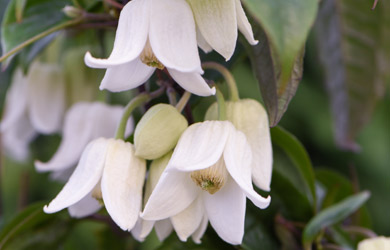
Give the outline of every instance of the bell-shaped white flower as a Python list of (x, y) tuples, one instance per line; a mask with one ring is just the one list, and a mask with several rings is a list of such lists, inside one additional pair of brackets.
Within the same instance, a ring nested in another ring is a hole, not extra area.
[(107, 211), (115, 223), (123, 230), (131, 230), (134, 226), (139, 216), (141, 208), (142, 196), (142, 192), (146, 169), (146, 164), (145, 160), (139, 158), (134, 155), (134, 148), (132, 144), (120, 140), (100, 138), (93, 141), (87, 145), (73, 174), (55, 199), (52, 200), (49, 205), (44, 207), (45, 213), (54, 213), (77, 203), (77, 206), (73, 207), (73, 214), (85, 215), (98, 208), (92, 197), (103, 201)]
[(379, 236), (380, 237), (369, 238), (359, 242), (357, 249), (360, 250), (390, 250), (390, 239), (389, 237)]
[[(199, 207), (200, 203), (196, 203), (194, 206), (190, 206), (178, 214), (166, 219), (156, 221), (144, 220), (141, 217), (134, 228), (131, 232), (134, 238), (142, 242), (147, 237), (154, 227), (158, 238), (162, 241), (171, 234), (172, 231), (175, 230), (180, 240), (186, 241), (189, 236), (197, 243), (201, 243), (200, 239), (206, 231), (208, 222), (207, 215), (204, 213), (203, 219), (196, 229), (192, 224), (197, 222), (198, 224), (197, 217), (192, 216), (200, 211), (201, 213), (203, 209)], [(144, 205), (146, 204), (151, 194), (158, 182), (172, 155), (172, 152), (152, 162), (149, 171), (146, 184), (144, 196)]]
[(99, 88), (116, 92), (134, 88), (146, 82), (153, 73), (156, 67), (161, 68), (166, 67), (172, 78), (186, 90), (200, 96), (206, 96), (215, 94), (215, 89), (211, 89), (201, 76), (203, 72), (201, 68), (197, 45), (195, 22), (190, 8), (185, 0), (132, 0), (121, 11), (113, 50), (108, 59), (94, 59), (89, 52), (85, 56), (85, 62), (88, 66), (96, 68), (108, 68)]
[(255, 45), (259, 42), (254, 39), (253, 32), (242, 6), (240, 0), (187, 0), (191, 7), (195, 18), (198, 31), (197, 37), (198, 39), (198, 44), (206, 53), (213, 49), (222, 55), (227, 60), (229, 60), (233, 54), (236, 46), (237, 36), (237, 27), (252, 46)]
[(219, 236), (224, 240), (232, 244), (240, 244), (243, 238), (246, 201), (247, 196), (258, 208), (266, 208), (270, 202), (270, 197), (263, 198), (254, 191), (251, 179), (252, 152), (245, 136), (242, 132), (236, 130), (234, 126), (228, 121), (208, 121), (191, 125), (182, 135), (167, 167), (150, 197), (141, 216), (144, 220), (160, 220), (174, 216), (187, 209), (191, 209), (191, 220), (185, 219), (175, 221), (189, 232), (195, 232), (203, 222), (205, 217), (209, 219), (211, 224)]
[[(74, 167), (77, 163), (84, 149), (89, 142), (100, 137), (104, 137), (108, 138), (113, 136), (123, 113), (123, 106), (112, 106), (99, 102), (87, 103), (89, 102), (80, 102), (73, 105), (66, 113), (62, 136), (63, 137), (60, 146), (49, 162), (45, 163), (38, 161), (35, 162), (36, 170), (42, 172), (52, 171), (57, 173), (62, 172), (69, 172), (68, 169)], [(133, 121), (130, 119), (127, 126), (126, 132), (128, 136), (133, 130)]]
[(19, 68), (14, 74), (11, 85), (6, 97), (4, 115), (0, 126), (0, 130), (2, 134), (2, 141), (6, 152), (10, 154), (14, 159), (21, 161), (26, 160), (29, 152), (28, 147), (29, 143), (38, 133), (49, 134), (58, 132), (61, 128), (63, 115), (65, 110), (65, 85), (61, 70), (58, 66), (54, 65), (42, 64), (38, 62), (34, 62), (30, 67), (28, 75), (25, 77)]

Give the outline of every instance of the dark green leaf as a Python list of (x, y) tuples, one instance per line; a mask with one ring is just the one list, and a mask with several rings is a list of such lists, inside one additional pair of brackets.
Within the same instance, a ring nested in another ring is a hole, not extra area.
[(305, 188), (308, 199), (312, 205), (314, 210), (316, 202), (315, 183), (315, 179), (313, 169), (308, 155), (302, 144), (291, 134), (285, 130), (280, 127), (276, 127), (271, 129), (271, 136), (273, 144), (277, 145), (284, 150), (293, 163), (296, 169), (299, 173), (302, 179), (303, 183), (298, 183)]
[[(375, 11), (370, 10), (372, 2), (363, 0), (323, 0), (315, 28), (319, 53), (324, 71), (326, 83), (331, 100), (331, 106), (335, 127), (335, 140), (339, 147), (343, 149), (355, 151), (360, 148), (355, 141), (356, 137), (365, 124), (370, 120), (375, 106), (378, 100), (384, 94), (384, 71), (383, 67), (389, 66), (389, 60), (383, 51), (382, 46), (388, 47), (390, 41), (389, 33), (387, 39), (381, 39), (386, 31), (384, 27), (389, 25), (388, 11), (378, 5)], [(389, 4), (382, 1), (384, 7)]]
[(308, 33), (316, 17), (318, 1), (314, 0), (295, 0), (291, 1), (277, 0), (244, 0), (243, 2), (254, 19), (262, 27), (257, 31), (256, 38), (261, 42), (257, 46), (253, 48), (253, 61), (255, 69), (260, 85), (262, 91), (262, 95), (269, 113), (271, 126), (275, 126), (279, 121), (286, 110), (289, 102), (294, 95), (302, 74), (302, 60), (304, 48)]
[(312, 218), (306, 226), (303, 233), (303, 242), (306, 248), (310, 247), (311, 244), (319, 232), (324, 228), (339, 222), (346, 218), (354, 212), (365, 203), (370, 196), (369, 192), (365, 191), (354, 195), (349, 197), (338, 203), (325, 209)]

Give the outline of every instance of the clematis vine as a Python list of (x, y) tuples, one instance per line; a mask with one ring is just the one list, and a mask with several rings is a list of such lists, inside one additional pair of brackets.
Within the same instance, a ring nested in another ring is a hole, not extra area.
[(190, 232), (195, 232), (206, 217), (222, 239), (231, 244), (240, 244), (243, 238), (246, 201), (246, 196), (259, 208), (266, 208), (270, 202), (270, 197), (264, 198), (257, 194), (253, 188), (251, 178), (252, 173), (251, 169), (252, 157), (251, 149), (244, 134), (236, 129), (229, 121), (207, 121), (191, 125), (182, 135), (166, 168), (150, 197), (141, 216), (144, 220), (160, 220), (174, 216), (193, 206), (191, 223), (185, 219), (178, 222), (183, 224)]
[(29, 154), (28, 145), (38, 133), (45, 134), (50, 134), (58, 132), (62, 125), (62, 120), (65, 109), (65, 85), (61, 71), (59, 67), (55, 65), (44, 64), (36, 61), (31, 66), (28, 74), (25, 77), (20, 69), (16, 70), (12, 80), (12, 83), (6, 97), (4, 115), (1, 122), (0, 129), (2, 136), (2, 143), (7, 153), (16, 160), (21, 161), (26, 160)]
[(101, 205), (97, 200), (103, 202), (107, 211), (113, 220), (121, 229), (130, 231), (134, 226), (138, 219), (141, 208), (143, 183), (145, 178), (146, 166), (146, 161), (135, 156), (133, 145), (120, 139), (111, 139), (99, 138), (89, 143), (83, 152), (80, 160), (75, 170), (70, 178), (56, 198), (51, 201), (49, 205), (44, 207), (45, 213), (54, 213), (63, 209), (69, 207), (71, 213), (76, 217), (81, 217), (94, 212), (98, 210)]
[(215, 94), (215, 89), (209, 87), (201, 75), (203, 71), (201, 67), (197, 46), (196, 30), (194, 18), (190, 7), (185, 0), (132, 0), (121, 10), (113, 51), (107, 59), (94, 59), (88, 51), (85, 56), (85, 63), (89, 66), (95, 68), (108, 68), (99, 88), (116, 92), (134, 88), (146, 82), (157, 68), (161, 69), (166, 68), (173, 79), (186, 90), (200, 96), (207, 96)]

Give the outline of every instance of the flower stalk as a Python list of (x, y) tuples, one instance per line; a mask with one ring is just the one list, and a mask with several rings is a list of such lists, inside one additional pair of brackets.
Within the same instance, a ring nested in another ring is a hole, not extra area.
[(187, 91), (185, 91), (183, 95), (179, 101), (176, 106), (176, 109), (181, 113), (188, 102), (191, 96), (191, 93)]
[(226, 110), (226, 106), (224, 97), (222, 93), (218, 88), (216, 91), (216, 96), (218, 107), (218, 120), (223, 121), (227, 120)]

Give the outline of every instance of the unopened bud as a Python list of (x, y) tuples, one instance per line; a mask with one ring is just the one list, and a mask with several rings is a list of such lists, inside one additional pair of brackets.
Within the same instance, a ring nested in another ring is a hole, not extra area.
[(228, 177), (228, 173), (225, 165), (223, 157), (221, 157), (214, 165), (205, 169), (191, 172), (191, 177), (194, 182), (205, 191), (207, 191), (211, 194), (215, 193), (223, 187)]
[(62, 10), (65, 14), (67, 16), (71, 18), (76, 18), (81, 16), (82, 14), (82, 10), (73, 6), (65, 6)]
[(138, 123), (136, 127), (134, 135), (135, 155), (142, 158), (150, 160), (156, 159), (164, 155), (174, 148), (181, 135), (188, 126), (188, 123), (184, 116), (180, 114), (176, 108), (167, 104), (157, 104), (148, 110)]

